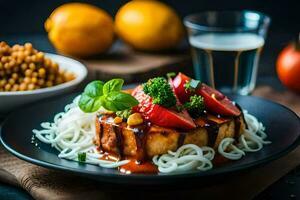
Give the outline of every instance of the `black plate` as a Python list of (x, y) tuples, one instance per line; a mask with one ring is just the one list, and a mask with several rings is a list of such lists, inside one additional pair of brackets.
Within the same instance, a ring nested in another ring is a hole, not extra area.
[(268, 138), (273, 143), (264, 147), (261, 151), (253, 153), (248, 153), (245, 157), (240, 160), (232, 162), (220, 167), (204, 172), (195, 171), (182, 173), (150, 175), (148, 174), (137, 174), (125, 175), (114, 169), (107, 169), (92, 165), (79, 163), (58, 158), (57, 156), (58, 152), (49, 145), (39, 143), (38, 147), (31, 143), (32, 129), (36, 128), (40, 129), (40, 123), (46, 121), (52, 121), (55, 114), (63, 110), (64, 106), (70, 102), (78, 94), (74, 94), (61, 97), (55, 99), (45, 100), (32, 106), (21, 109), (12, 114), (5, 120), (1, 129), (1, 142), (7, 150), (16, 156), (29, 162), (46, 167), (52, 168), (74, 173), (101, 181), (114, 183), (139, 184), (158, 184), (179, 182), (188, 179), (192, 181), (211, 179), (212, 176), (217, 177), (242, 170), (257, 166), (278, 158), (295, 148), (298, 144), (300, 132), (300, 121), (297, 115), (282, 105), (256, 97), (250, 96), (232, 96), (231, 98), (258, 118), (266, 127)]

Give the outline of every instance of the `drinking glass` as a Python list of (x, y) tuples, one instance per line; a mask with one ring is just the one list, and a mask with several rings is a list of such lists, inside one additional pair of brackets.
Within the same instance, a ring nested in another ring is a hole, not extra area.
[(209, 11), (190, 15), (184, 18), (184, 23), (187, 29), (191, 48), (195, 77), (205, 83), (226, 93), (236, 93), (244, 95), (248, 94), (254, 89), (257, 75), (257, 71), (260, 54), (264, 45), (267, 31), (270, 21), (270, 17), (258, 12), (252, 11)]

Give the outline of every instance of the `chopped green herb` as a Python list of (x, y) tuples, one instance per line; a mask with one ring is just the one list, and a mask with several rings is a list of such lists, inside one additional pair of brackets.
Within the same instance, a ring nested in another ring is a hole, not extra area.
[(155, 104), (161, 105), (162, 106), (168, 108), (172, 107), (176, 105), (176, 98), (170, 85), (165, 78), (161, 77), (155, 77), (157, 78), (150, 79), (144, 84), (143, 85), (143, 91), (147, 94), (152, 97), (152, 102)]
[(176, 76), (176, 73), (174, 72), (170, 72), (166, 74), (167, 78), (170, 78), (168, 79), (172, 78)]
[(128, 119), (128, 117), (132, 114), (132, 110), (131, 109), (127, 109), (122, 111), (118, 111), (117, 110), (116, 115), (124, 119)]
[(197, 89), (201, 87), (201, 81), (193, 79), (192, 79), (184, 85), (185, 89), (189, 91), (193, 92)]
[(184, 106), (182, 105), (176, 105), (175, 108), (176, 106), (176, 111), (179, 112), (181, 112), (184, 108)]
[(94, 81), (90, 83), (85, 87), (84, 91), (81, 95), (79, 102), (79, 106), (82, 111), (88, 113), (97, 111), (102, 105), (106, 110), (115, 111), (121, 111), (127, 109), (129, 109), (134, 106), (138, 104), (138, 101), (134, 97), (129, 94), (120, 91), (124, 82), (122, 79), (113, 79), (105, 83), (101, 81)]
[(84, 163), (86, 160), (86, 152), (81, 152), (83, 153), (78, 153), (78, 161), (82, 163)]
[(194, 95), (190, 97), (190, 101), (184, 104), (184, 106), (187, 110), (191, 116), (195, 118), (200, 116), (203, 112), (205, 107), (204, 102), (204, 98), (202, 96)]

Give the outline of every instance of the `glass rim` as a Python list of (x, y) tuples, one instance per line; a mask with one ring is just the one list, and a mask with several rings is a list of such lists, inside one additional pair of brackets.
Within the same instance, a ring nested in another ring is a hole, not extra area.
[(239, 26), (232, 28), (217, 26), (202, 25), (199, 23), (191, 22), (191, 19), (197, 17), (197, 16), (206, 15), (210, 13), (221, 14), (229, 13), (230, 14), (237, 14), (246, 13), (255, 14), (259, 16), (259, 19), (250, 19), (253, 20), (258, 21), (262, 19), (262, 24), (264, 24), (269, 25), (271, 21), (271, 18), (267, 15), (263, 13), (258, 11), (248, 10), (243, 10), (237, 11), (239, 10), (227, 11), (215, 11), (211, 10), (213, 11), (206, 11), (190, 14), (184, 17), (183, 22), (186, 27), (198, 30), (205, 31), (226, 31), (230, 30), (241, 31), (248, 31), (258, 29), (255, 27), (256, 28), (243, 27), (239, 27)]

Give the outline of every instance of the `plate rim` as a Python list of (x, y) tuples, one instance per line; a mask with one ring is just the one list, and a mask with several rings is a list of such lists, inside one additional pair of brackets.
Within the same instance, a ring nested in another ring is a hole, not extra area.
[[(43, 167), (71, 173), (78, 175), (92, 176), (96, 176), (99, 180), (107, 182), (114, 182), (114, 180), (123, 178), (135, 180), (156, 180), (158, 179), (163, 180), (185, 178), (196, 178), (212, 176), (218, 176), (226, 174), (231, 173), (237, 172), (249, 169), (263, 165), (280, 158), (286, 155), (297, 147), (300, 143), (300, 117), (296, 113), (286, 106), (276, 102), (261, 97), (255, 96), (247, 96), (252, 98), (256, 98), (281, 107), (286, 110), (298, 119), (299, 132), (297, 137), (294, 142), (282, 151), (278, 152), (267, 157), (254, 162), (252, 162), (220, 170), (220, 169), (204, 171), (206, 172), (193, 171), (171, 174), (131, 174), (125, 174), (117, 173), (119, 174), (105, 173), (98, 173), (95, 171), (91, 171), (83, 170), (79, 168), (72, 168), (67, 166), (55, 164), (27, 156), (15, 150), (7, 144), (3, 139), (3, 128), (7, 122), (17, 112), (13, 112), (8, 115), (0, 125), (0, 141), (6, 151), (20, 159), (27, 162)], [(243, 97), (242, 95), (227, 95), (232, 98)], [(75, 93), (71, 93), (64, 96), (73, 96), (81, 94), (77, 92)], [(35, 105), (28, 106), (28, 109), (40, 103), (42, 101), (38, 101)], [(59, 98), (51, 98), (47, 99), (50, 101), (54, 101)], [(64, 159), (69, 162), (75, 162), (75, 161)], [(109, 177), (113, 179), (104, 179)]]

